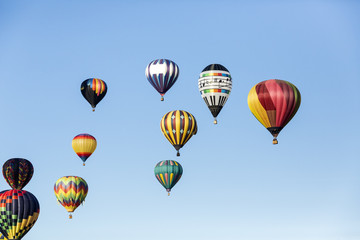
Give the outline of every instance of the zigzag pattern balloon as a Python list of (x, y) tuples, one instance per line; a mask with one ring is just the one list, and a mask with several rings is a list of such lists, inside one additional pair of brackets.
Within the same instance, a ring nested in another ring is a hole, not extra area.
[[(54, 186), (54, 191), (59, 203), (70, 213), (75, 212), (75, 210), (85, 199), (87, 195), (88, 191), (88, 186), (86, 182), (83, 178), (76, 176), (66, 176), (57, 180)], [(71, 213), (69, 216), (71, 219), (72, 217)]]

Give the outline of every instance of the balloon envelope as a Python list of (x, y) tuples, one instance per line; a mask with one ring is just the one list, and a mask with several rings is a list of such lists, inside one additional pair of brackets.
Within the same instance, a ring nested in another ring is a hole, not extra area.
[(264, 81), (257, 84), (250, 90), (248, 97), (248, 104), (251, 111), (257, 119), (274, 137), (273, 143), (277, 145), (277, 137), (280, 132), (295, 115), (301, 103), (301, 96), (299, 90), (292, 83), (282, 80), (272, 79), (270, 80)]
[(33, 166), (30, 161), (27, 160), (22, 158), (12, 158), (4, 162), (2, 172), (3, 170), (3, 175), (6, 181), (10, 186), (11, 188), (20, 190), (26, 186), (31, 179), (34, 171)]
[(200, 75), (198, 82), (199, 92), (200, 90), (201, 95), (212, 114), (214, 118), (215, 125), (217, 122), (216, 118), (222, 109), (226, 102), (232, 89), (232, 79), (230, 74), (228, 70), (223, 66), (219, 64), (212, 64), (204, 68)]
[(72, 145), (73, 149), (78, 156), (80, 157), (84, 164), (85, 166), (85, 162), (95, 150), (97, 145), (97, 141), (96, 140), (92, 135), (88, 134), (80, 134), (76, 136), (75, 136), (72, 141)]
[(97, 104), (103, 99), (107, 92), (107, 87), (106, 83), (102, 80), (97, 78), (89, 78), (82, 82), (81, 87), (81, 92), (84, 98), (89, 102), (92, 107), (94, 111)]
[(0, 195), (0, 231), (4, 236), (6, 238), (10, 240), (15, 239), (21, 239), (33, 226), (37, 220), (39, 215), (40, 209), (39, 203), (35, 196), (29, 192), (22, 190), (18, 190), (9, 190), (5, 192)]
[(160, 161), (155, 167), (154, 172), (157, 179), (160, 183), (166, 190), (168, 192), (172, 191), (171, 190), (180, 179), (182, 175), (183, 171), (181, 164), (173, 160), (166, 160), (164, 161)]
[(177, 151), (177, 156), (180, 156), (179, 149), (183, 147), (191, 137), (197, 133), (197, 124), (194, 116), (188, 112), (181, 110), (174, 110), (176, 111), (171, 111), (165, 114), (161, 120), (160, 125), (161, 130), (164, 135), (168, 141), (172, 144)]
[(58, 200), (58, 201), (69, 213), (74, 212), (77, 207), (84, 201), (87, 195), (88, 191), (88, 186), (86, 182), (83, 178), (76, 176), (65, 176), (63, 177), (58, 179), (54, 185), (54, 189), (55, 195)]
[(166, 59), (158, 59), (149, 63), (147, 67), (146, 66), (145, 74), (148, 80), (153, 87), (159, 92), (162, 97), (161, 100), (163, 100), (163, 97), (166, 92), (173, 86), (177, 79), (179, 74), (179, 69), (176, 63), (170, 60)]

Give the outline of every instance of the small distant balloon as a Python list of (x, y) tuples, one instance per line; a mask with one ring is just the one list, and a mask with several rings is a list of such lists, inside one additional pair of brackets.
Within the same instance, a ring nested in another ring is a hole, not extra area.
[(180, 156), (179, 149), (183, 147), (188, 141), (191, 137), (197, 133), (197, 124), (194, 116), (188, 112), (181, 110), (175, 110), (167, 113), (162, 118), (160, 123), (160, 127), (162, 132), (166, 138), (173, 146), (177, 151), (177, 156)]
[(200, 77), (198, 81), (198, 85), (201, 95), (213, 116), (214, 118), (214, 124), (217, 124), (217, 117), (220, 112), (225, 104), (229, 96), (232, 89), (232, 79), (230, 74), (228, 70), (223, 66), (219, 64), (210, 64), (201, 72)]
[(54, 185), (54, 189), (55, 195), (59, 203), (70, 213), (69, 216), (70, 220), (72, 218), (72, 214), (75, 210), (85, 199), (87, 195), (88, 191), (88, 186), (86, 182), (83, 178), (76, 176), (64, 176), (66, 177), (59, 178)]
[(98, 103), (103, 99), (107, 92), (107, 87), (106, 83), (102, 80), (97, 78), (89, 78), (82, 82), (81, 87), (81, 92), (84, 98), (89, 102), (93, 109), (95, 112), (95, 108)]
[(166, 161), (161, 161), (157, 164), (156, 165), (154, 170), (155, 176), (162, 186), (165, 188), (169, 196), (171, 190), (180, 179), (182, 175), (183, 171), (181, 164), (173, 160), (164, 160)]
[(157, 59), (149, 63), (147, 67), (146, 66), (145, 74), (148, 80), (153, 87), (160, 93), (161, 97), (161, 102), (162, 100), (163, 102), (165, 93), (173, 86), (177, 79), (179, 74), (179, 68), (176, 63), (170, 60), (166, 59)]
[(95, 150), (97, 146), (97, 142), (95, 138), (92, 135), (83, 133), (85, 134), (80, 134), (74, 137), (72, 141), (72, 145), (73, 149), (83, 162), (84, 167), (86, 161)]
[(301, 96), (299, 90), (291, 83), (283, 80), (271, 79), (256, 84), (250, 91), (248, 97), (248, 105), (251, 111), (256, 118), (273, 136), (273, 145), (278, 143), (277, 137), (280, 132), (294, 116), (300, 106), (301, 100)]
[(6, 181), (10, 186), (11, 188), (19, 190), (23, 189), (28, 183), (31, 179), (33, 175), (34, 170), (33, 166), (29, 160), (22, 158), (11, 158), (4, 163), (2, 169), (3, 175)]

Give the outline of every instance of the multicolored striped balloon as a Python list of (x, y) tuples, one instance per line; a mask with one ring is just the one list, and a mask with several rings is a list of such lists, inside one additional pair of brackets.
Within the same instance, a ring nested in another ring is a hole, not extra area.
[(295, 115), (301, 103), (301, 96), (299, 90), (292, 83), (282, 80), (272, 79), (270, 80), (264, 81), (257, 84), (250, 90), (248, 97), (248, 104), (251, 111), (257, 119), (274, 137), (273, 144), (278, 144), (277, 137), (280, 132)]
[(92, 135), (83, 133), (85, 134), (80, 134), (74, 137), (72, 141), (72, 146), (76, 154), (80, 157), (83, 162), (83, 166), (85, 166), (85, 162), (95, 150), (97, 146), (97, 142), (95, 138)]
[[(7, 240), (1, 232), (1, 229), (0, 232), (0, 240), (5, 239), (3, 240)], [(1, 194), (7, 191), (1, 191), (0, 194), (0, 200), (1, 198)]]
[[(85, 199), (87, 195), (88, 191), (88, 186), (86, 182), (83, 178), (76, 176), (65, 176), (58, 179), (54, 186), (54, 191), (59, 203), (70, 213), (75, 211), (75, 210)], [(69, 216), (70, 220), (73, 216), (70, 214)]]
[(177, 79), (179, 74), (179, 69), (177, 65), (177, 64), (170, 60), (166, 59), (158, 59), (153, 61), (146, 67), (145, 74), (148, 80), (153, 87), (160, 93), (162, 102), (165, 99), (163, 97), (166, 92), (173, 86)]
[(81, 92), (83, 96), (91, 105), (94, 111), (97, 104), (103, 99), (107, 92), (107, 87), (106, 83), (102, 80), (97, 78), (89, 78), (82, 82), (81, 87)]
[(173, 160), (166, 160), (164, 161), (160, 161), (155, 167), (154, 172), (157, 179), (164, 188), (165, 188), (169, 196), (171, 190), (180, 179), (182, 175), (183, 171), (181, 164)]
[(10, 186), (11, 188), (15, 189), (20, 190), (26, 186), (31, 179), (33, 175), (34, 170), (33, 166), (30, 161), (27, 160), (23, 158), (11, 158), (4, 163), (2, 169), (3, 175), (6, 181)]
[(179, 149), (183, 147), (188, 141), (191, 137), (197, 133), (197, 125), (195, 117), (191, 114), (185, 111), (181, 110), (174, 110), (176, 111), (171, 111), (165, 114), (162, 118), (160, 123), (160, 127), (162, 132), (166, 138), (174, 147), (177, 151), (177, 156), (180, 156)]
[(6, 238), (10, 240), (18, 240), (22, 239), (27, 232), (31, 229), (37, 220), (39, 215), (40, 209), (39, 203), (35, 196), (29, 192), (22, 190), (15, 190), (7, 190), (0, 195), (0, 231), (2, 235)]
[(223, 66), (219, 64), (212, 64), (204, 68), (200, 75), (198, 82), (199, 92), (200, 90), (201, 95), (212, 114), (214, 118), (214, 124), (217, 124), (217, 120), (216, 118), (222, 109), (226, 102), (232, 89), (232, 79), (230, 74), (228, 70)]

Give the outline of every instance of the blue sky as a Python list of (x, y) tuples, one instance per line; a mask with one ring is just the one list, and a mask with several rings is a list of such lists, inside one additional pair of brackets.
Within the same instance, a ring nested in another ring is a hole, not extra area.
[[(24, 239), (112, 239), (235, 240), (356, 240), (360, 239), (360, 190), (359, 135), (358, 120), (360, 116), (360, 43), (359, 16), (360, 4), (356, 1), (163, 1), (9, 1), (0, 1), (0, 75), (2, 90), (0, 96), (0, 158), (2, 162), (14, 157), (22, 157), (30, 160), (36, 169), (33, 178), (25, 188), (38, 198), (41, 207), (39, 219)], [(271, 135), (252, 115), (247, 105), (247, 95), (251, 87), (261, 81), (274, 78), (286, 80), (296, 85), (302, 94), (302, 103), (296, 115), (279, 136), (279, 144), (273, 147)], [(211, 115), (198, 91), (197, 80), (202, 69), (212, 63), (220, 63), (229, 70), (233, 78), (233, 89), (226, 105), (218, 117), (218, 125), (213, 125)], [(176, 109), (188, 110), (196, 117), (199, 131), (181, 150), (181, 157), (176, 157), (176, 152), (161, 133), (159, 125), (161, 117), (167, 112)], [(72, 221), (63, 207), (57, 204), (53, 189), (56, 179), (66, 175), (79, 175), (89, 183), (89, 191), (85, 204), (76, 210)], [(161, 102), (158, 94), (146, 80), (144, 71), (147, 64), (157, 58), (168, 58), (177, 63), (180, 69), (179, 79)], [(170, 198), (154, 176), (153, 169), (156, 163), (168, 159), (179, 161), (184, 169), (183, 177), (174, 188)], [(108, 84), (108, 92), (94, 114), (80, 92), (80, 82), (90, 77), (102, 78)], [(99, 146), (84, 166), (71, 147), (71, 139), (79, 133), (89, 133), (97, 139)], [(0, 190), (9, 188), (4, 180), (0, 180)]]

